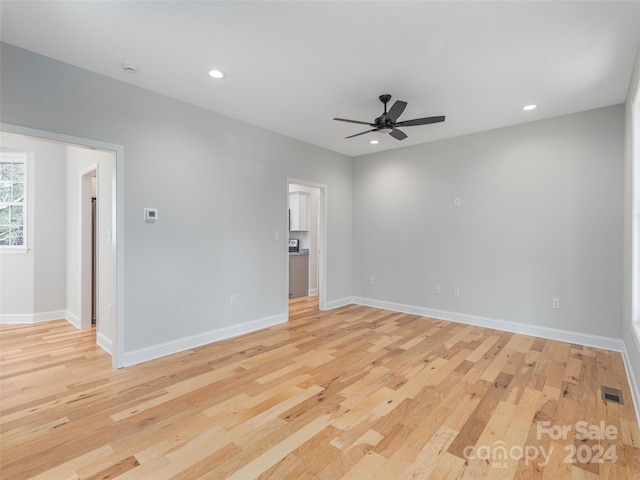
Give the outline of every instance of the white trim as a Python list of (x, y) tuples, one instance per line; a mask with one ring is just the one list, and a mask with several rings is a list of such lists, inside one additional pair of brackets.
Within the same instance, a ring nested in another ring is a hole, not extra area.
[[(622, 353), (625, 368), (631, 392), (633, 404), (634, 404), (637, 422), (640, 426), (640, 385), (636, 382), (636, 374), (640, 372), (634, 371), (632, 366), (633, 364), (628, 354), (628, 349), (635, 347), (636, 352), (640, 352), (640, 338), (638, 338), (637, 332), (633, 329), (632, 334), (635, 345), (631, 346), (624, 345), (624, 349)], [(640, 368), (639, 364), (636, 368)]]
[(79, 317), (73, 313), (67, 310), (65, 313), (65, 319), (72, 325), (76, 328), (80, 330), (81, 328), (81, 322)]
[(163, 357), (180, 352), (201, 346), (252, 332), (276, 325), (287, 322), (287, 314), (283, 313), (272, 316), (250, 321), (244, 322), (240, 324), (221, 328), (214, 330), (151, 346), (127, 352), (124, 353), (124, 366), (129, 366)]
[(308, 296), (317, 296), (318, 294), (318, 288), (314, 288), (316, 289), (309, 289), (308, 292)]
[(454, 312), (383, 301), (358, 297), (353, 297), (353, 303), (361, 305), (412, 314), (476, 326), (543, 338), (620, 352), (624, 351), (624, 342), (620, 339), (589, 334), (541, 326), (533, 325)]
[[(98, 180), (98, 162), (79, 170), (77, 179), (79, 185), (78, 192), (78, 231), (79, 235), (78, 242), (81, 248), (75, 253), (79, 256), (80, 302), (80, 322), (81, 328), (91, 328), (92, 324), (92, 241), (93, 234), (92, 230), (91, 193), (91, 176), (95, 175)], [(99, 265), (98, 261), (99, 235), (96, 235), (96, 258), (95, 273), (96, 283), (99, 279)], [(97, 297), (96, 300), (96, 312), (100, 312)], [(96, 222), (99, 222), (99, 215), (96, 213)]]
[(110, 355), (112, 355), (112, 341), (102, 333), (101, 332), (97, 332), (96, 337), (96, 341), (97, 345)]
[(66, 310), (56, 310), (52, 311), (35, 313), (9, 314), (0, 314), (0, 324), (34, 324), (60, 320), (65, 320), (77, 327), (73, 320), (76, 317)]
[(630, 164), (631, 176), (631, 300), (631, 321), (632, 329), (636, 335), (640, 335), (640, 80), (635, 88), (636, 88), (635, 94), (630, 106), (631, 112), (631, 160)]
[(354, 301), (354, 297), (344, 297), (344, 298), (328, 301), (326, 303), (326, 310), (330, 310), (346, 306), (352, 304), (357, 303)]
[(0, 255), (25, 255), (30, 251), (30, 247), (16, 246), (2, 246), (2, 248), (0, 248)]

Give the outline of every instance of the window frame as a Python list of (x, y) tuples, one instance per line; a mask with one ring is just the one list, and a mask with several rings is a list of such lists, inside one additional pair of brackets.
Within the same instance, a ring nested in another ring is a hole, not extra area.
[(636, 87), (636, 92), (631, 104), (631, 210), (631, 252), (632, 260), (631, 283), (631, 323), (636, 335), (636, 341), (640, 346), (640, 81)]
[[(29, 249), (28, 244), (29, 204), (29, 191), (30, 175), (28, 157), (28, 152), (3, 152), (0, 152), (0, 163), (21, 163), (24, 169), (23, 178), (23, 201), (19, 203), (23, 209), (22, 224), (23, 230), (23, 240), (22, 245), (0, 245), (0, 255), (5, 254), (26, 254)], [(15, 202), (0, 202), (3, 204), (15, 204)]]

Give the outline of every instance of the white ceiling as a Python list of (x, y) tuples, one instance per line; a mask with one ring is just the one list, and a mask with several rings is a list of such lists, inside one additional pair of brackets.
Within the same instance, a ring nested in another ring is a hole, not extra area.
[[(543, 1), (539, 2), (301, 1), (141, 1), (0, 1), (2, 41), (350, 156), (405, 146), (620, 103), (625, 100), (634, 61), (640, 42), (640, 1), (623, 2)], [(383, 111), (377, 96), (386, 92), (409, 103), (400, 120), (446, 114), (446, 123), (404, 128), (409, 137), (401, 142), (385, 134), (367, 134), (348, 140), (343, 137), (366, 130), (367, 126), (335, 122), (333, 116), (370, 122)], [(228, 74), (224, 80), (212, 80), (206, 72), (216, 67)], [(137, 75), (126, 74), (120, 65), (127, 61), (140, 67)], [(540, 107), (527, 113), (521, 107), (532, 102)], [(368, 143), (374, 136), (381, 139), (377, 147)]]

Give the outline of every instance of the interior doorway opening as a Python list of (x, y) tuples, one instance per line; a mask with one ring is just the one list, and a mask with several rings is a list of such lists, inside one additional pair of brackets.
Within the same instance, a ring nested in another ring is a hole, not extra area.
[[(112, 356), (112, 367), (117, 368), (124, 367), (122, 284), (123, 286), (122, 250), (117, 246), (122, 243), (122, 190), (123, 146), (58, 133), (1, 123), (0, 131), (33, 140), (61, 145), (67, 150), (64, 164), (66, 179), (66, 265), (65, 279), (66, 291), (66, 304), (59, 310), (65, 312), (64, 317), (78, 328), (91, 328), (95, 305), (96, 328), (96, 343)], [(96, 204), (95, 259), (92, 254), (92, 182), (95, 175), (96, 181)], [(96, 273), (94, 294), (92, 277)], [(95, 261), (96, 267), (90, 266)]]
[(326, 236), (327, 213), (326, 202), (326, 185), (295, 179), (287, 179), (287, 242), (289, 246), (286, 269), (287, 275), (287, 301), (300, 297), (317, 296), (319, 310), (326, 310), (326, 284), (327, 271)]
[(93, 165), (80, 176), (80, 216), (81, 246), (80, 250), (81, 272), (81, 305), (80, 309), (81, 317), (81, 328), (85, 329), (97, 325), (98, 301), (97, 295), (99, 262), (97, 260), (98, 249), (96, 236), (99, 220), (97, 213), (97, 165)]

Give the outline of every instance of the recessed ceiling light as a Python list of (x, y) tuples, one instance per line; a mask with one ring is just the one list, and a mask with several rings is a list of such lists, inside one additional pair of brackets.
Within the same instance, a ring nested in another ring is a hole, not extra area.
[(129, 74), (137, 74), (138, 72), (138, 67), (135, 65), (128, 63), (122, 63), (122, 67), (125, 72)]
[(219, 70), (212, 70), (208, 72), (211, 77), (216, 79), (220, 79), (224, 77), (225, 75), (224, 73)]
[(527, 111), (536, 109), (537, 107), (538, 106), (534, 104), (530, 104), (523, 107), (523, 110)]
[(371, 139), (370, 144), (373, 144), (374, 145), (379, 143), (379, 140), (374, 140), (376, 139), (372, 140)]

